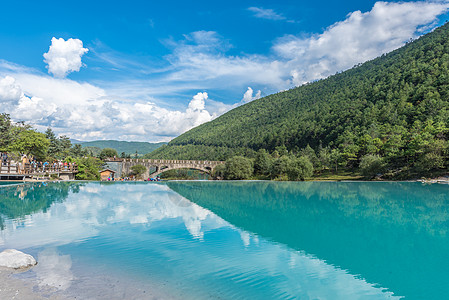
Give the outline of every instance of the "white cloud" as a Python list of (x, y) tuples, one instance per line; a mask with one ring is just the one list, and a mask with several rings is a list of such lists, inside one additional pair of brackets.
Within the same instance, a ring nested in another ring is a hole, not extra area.
[(254, 17), (259, 18), (271, 20), (285, 20), (286, 18), (282, 15), (277, 13), (272, 9), (266, 9), (258, 7), (249, 7), (248, 10), (254, 13)]
[(84, 54), (88, 52), (88, 48), (83, 48), (83, 44), (81, 40), (71, 38), (66, 41), (62, 38), (56, 39), (54, 36), (51, 41), (51, 45), (48, 52), (44, 54), (44, 62), (48, 64), (48, 72), (53, 74), (54, 76), (62, 78), (67, 76), (70, 72), (79, 71), (82, 65), (81, 58)]
[(208, 97), (208, 94), (204, 92), (205, 93), (199, 93), (193, 97), (188, 106), (189, 109), (193, 111), (198, 110), (204, 110), (205, 106), (205, 101)]
[[(15, 121), (21, 120), (30, 122), (40, 130), (45, 130), (46, 126), (51, 126), (56, 133), (67, 135), (73, 138), (84, 140), (101, 139), (112, 139), (154, 141), (166, 141), (194, 127), (211, 120), (218, 115), (209, 112), (205, 107), (209, 95), (205, 92), (199, 92), (192, 98), (185, 109), (171, 110), (159, 106), (149, 101), (117, 101), (103, 90), (90, 84), (82, 84), (66, 79), (56, 79), (41, 75), (21, 73), (17, 74), (17, 79), (9, 75), (4, 78), (0, 77), (0, 103), (4, 111), (8, 112)], [(22, 89), (33, 95), (32, 97), (25, 96)]]
[(23, 94), (21, 89), (20, 88), (16, 83), (14, 78), (10, 76), (6, 76), (6, 77), (0, 79), (0, 101), (2, 102), (17, 101), (21, 98)]
[(416, 38), (426, 30), (433, 27), (438, 16), (447, 11), (449, 4), (445, 2), (403, 2), (397, 3), (377, 2), (371, 10), (364, 13), (357, 11), (350, 13), (345, 20), (335, 23), (319, 34), (313, 34), (309, 37), (288, 35), (274, 41), (271, 55), (226, 55), (227, 51), (232, 47), (215, 32), (207, 31), (195, 32), (185, 36), (184, 40), (176, 42), (170, 41), (169, 45), (173, 48), (173, 52), (166, 57), (172, 68), (164, 78), (160, 79), (162, 86), (171, 85), (175, 87), (180, 83), (187, 83), (191, 85), (200, 85), (199, 88), (216, 88), (224, 85), (232, 87), (253, 84), (262, 85), (275, 92), (323, 78), (400, 47), (412, 38)]
[(293, 67), (289, 70), (293, 84), (298, 85), (328, 76), (338, 71), (347, 69), (358, 63), (369, 60), (400, 47), (411, 38), (416, 38), (427, 26), (435, 21), (437, 16), (449, 9), (449, 3), (419, 2), (389, 3), (385, 2), (377, 2), (371, 11), (364, 13), (357, 11), (350, 13), (345, 20), (334, 24), (325, 30), (322, 34), (314, 35), (308, 38), (302, 38), (294, 36), (287, 36), (278, 40), (273, 47), (274, 52), (288, 62)]
[(261, 92), (259, 89), (253, 97), (253, 92), (254, 92), (252, 88), (250, 87), (249, 86), (247, 90), (244, 94), (242, 101), (244, 103), (248, 103), (254, 100), (261, 98)]

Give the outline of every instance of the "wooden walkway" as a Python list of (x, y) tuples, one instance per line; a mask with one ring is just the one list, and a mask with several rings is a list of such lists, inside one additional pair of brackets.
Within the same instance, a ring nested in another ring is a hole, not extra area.
[(46, 165), (48, 166), (43, 166), (43, 164), (27, 164), (23, 167), (18, 163), (13, 163), (9, 162), (5, 164), (1, 163), (0, 172), (0, 177), (30, 177), (35, 176), (56, 174), (61, 175), (61, 174), (68, 175), (69, 178), (74, 176), (69, 176), (72, 174), (78, 173), (78, 166), (74, 165), (69, 166), (59, 165), (54, 166), (51, 164)]

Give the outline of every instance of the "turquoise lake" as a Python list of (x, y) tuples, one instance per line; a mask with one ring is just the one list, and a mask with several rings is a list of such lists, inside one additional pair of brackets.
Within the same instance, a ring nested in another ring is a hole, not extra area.
[(427, 185), (415, 182), (269, 182), (259, 181), (225, 182), (203, 181), (170, 181), (159, 183), (131, 183), (67, 182), (3, 185), (0, 189), (0, 250), (14, 248), (31, 254), (40, 262), (36, 267), (14, 276), (35, 284), (35, 289), (52, 294), (85, 299), (151, 299), (149, 292), (156, 291), (164, 298), (187, 299), (449, 299), (449, 185)]

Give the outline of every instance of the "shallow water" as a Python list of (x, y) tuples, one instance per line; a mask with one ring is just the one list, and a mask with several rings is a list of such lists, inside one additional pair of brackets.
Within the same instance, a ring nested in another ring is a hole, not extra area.
[(150, 292), (182, 299), (393, 299), (449, 299), (449, 236), (449, 191), (446, 185), (424, 185), (420, 183), (253, 182), (88, 183), (60, 182), (45, 184), (26, 184), (0, 188), (0, 249), (15, 248), (33, 254), (39, 262), (38, 266), (18, 276), (36, 282), (36, 289), (82, 298), (111, 299), (147, 299)]

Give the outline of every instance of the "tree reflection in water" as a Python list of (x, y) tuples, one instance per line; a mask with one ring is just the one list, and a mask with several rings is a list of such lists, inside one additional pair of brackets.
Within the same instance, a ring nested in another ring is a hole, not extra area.
[[(449, 268), (449, 262), (446, 258), (449, 248), (448, 228), (449, 222), (449, 206), (448, 187), (443, 185), (427, 185), (411, 182), (398, 183), (387, 182), (215, 182), (168, 182), (170, 188), (188, 199), (213, 212), (232, 224), (243, 229), (313, 255), (331, 264), (347, 270), (352, 274), (359, 274), (368, 281), (386, 286), (399, 295), (427, 295), (431, 298), (432, 290), (422, 284), (422, 278), (434, 283), (441, 296), (441, 286), (446, 286), (449, 279), (446, 272)], [(449, 289), (443, 293), (449, 298)]]
[(70, 193), (78, 193), (80, 186), (85, 185), (85, 183), (73, 182), (60, 182), (49, 184), (43, 182), (38, 183), (28, 183), (5, 186), (0, 188), (0, 229), (4, 230), (4, 219), (19, 219), (40, 211), (46, 212), (51, 205), (56, 202), (63, 202)]

